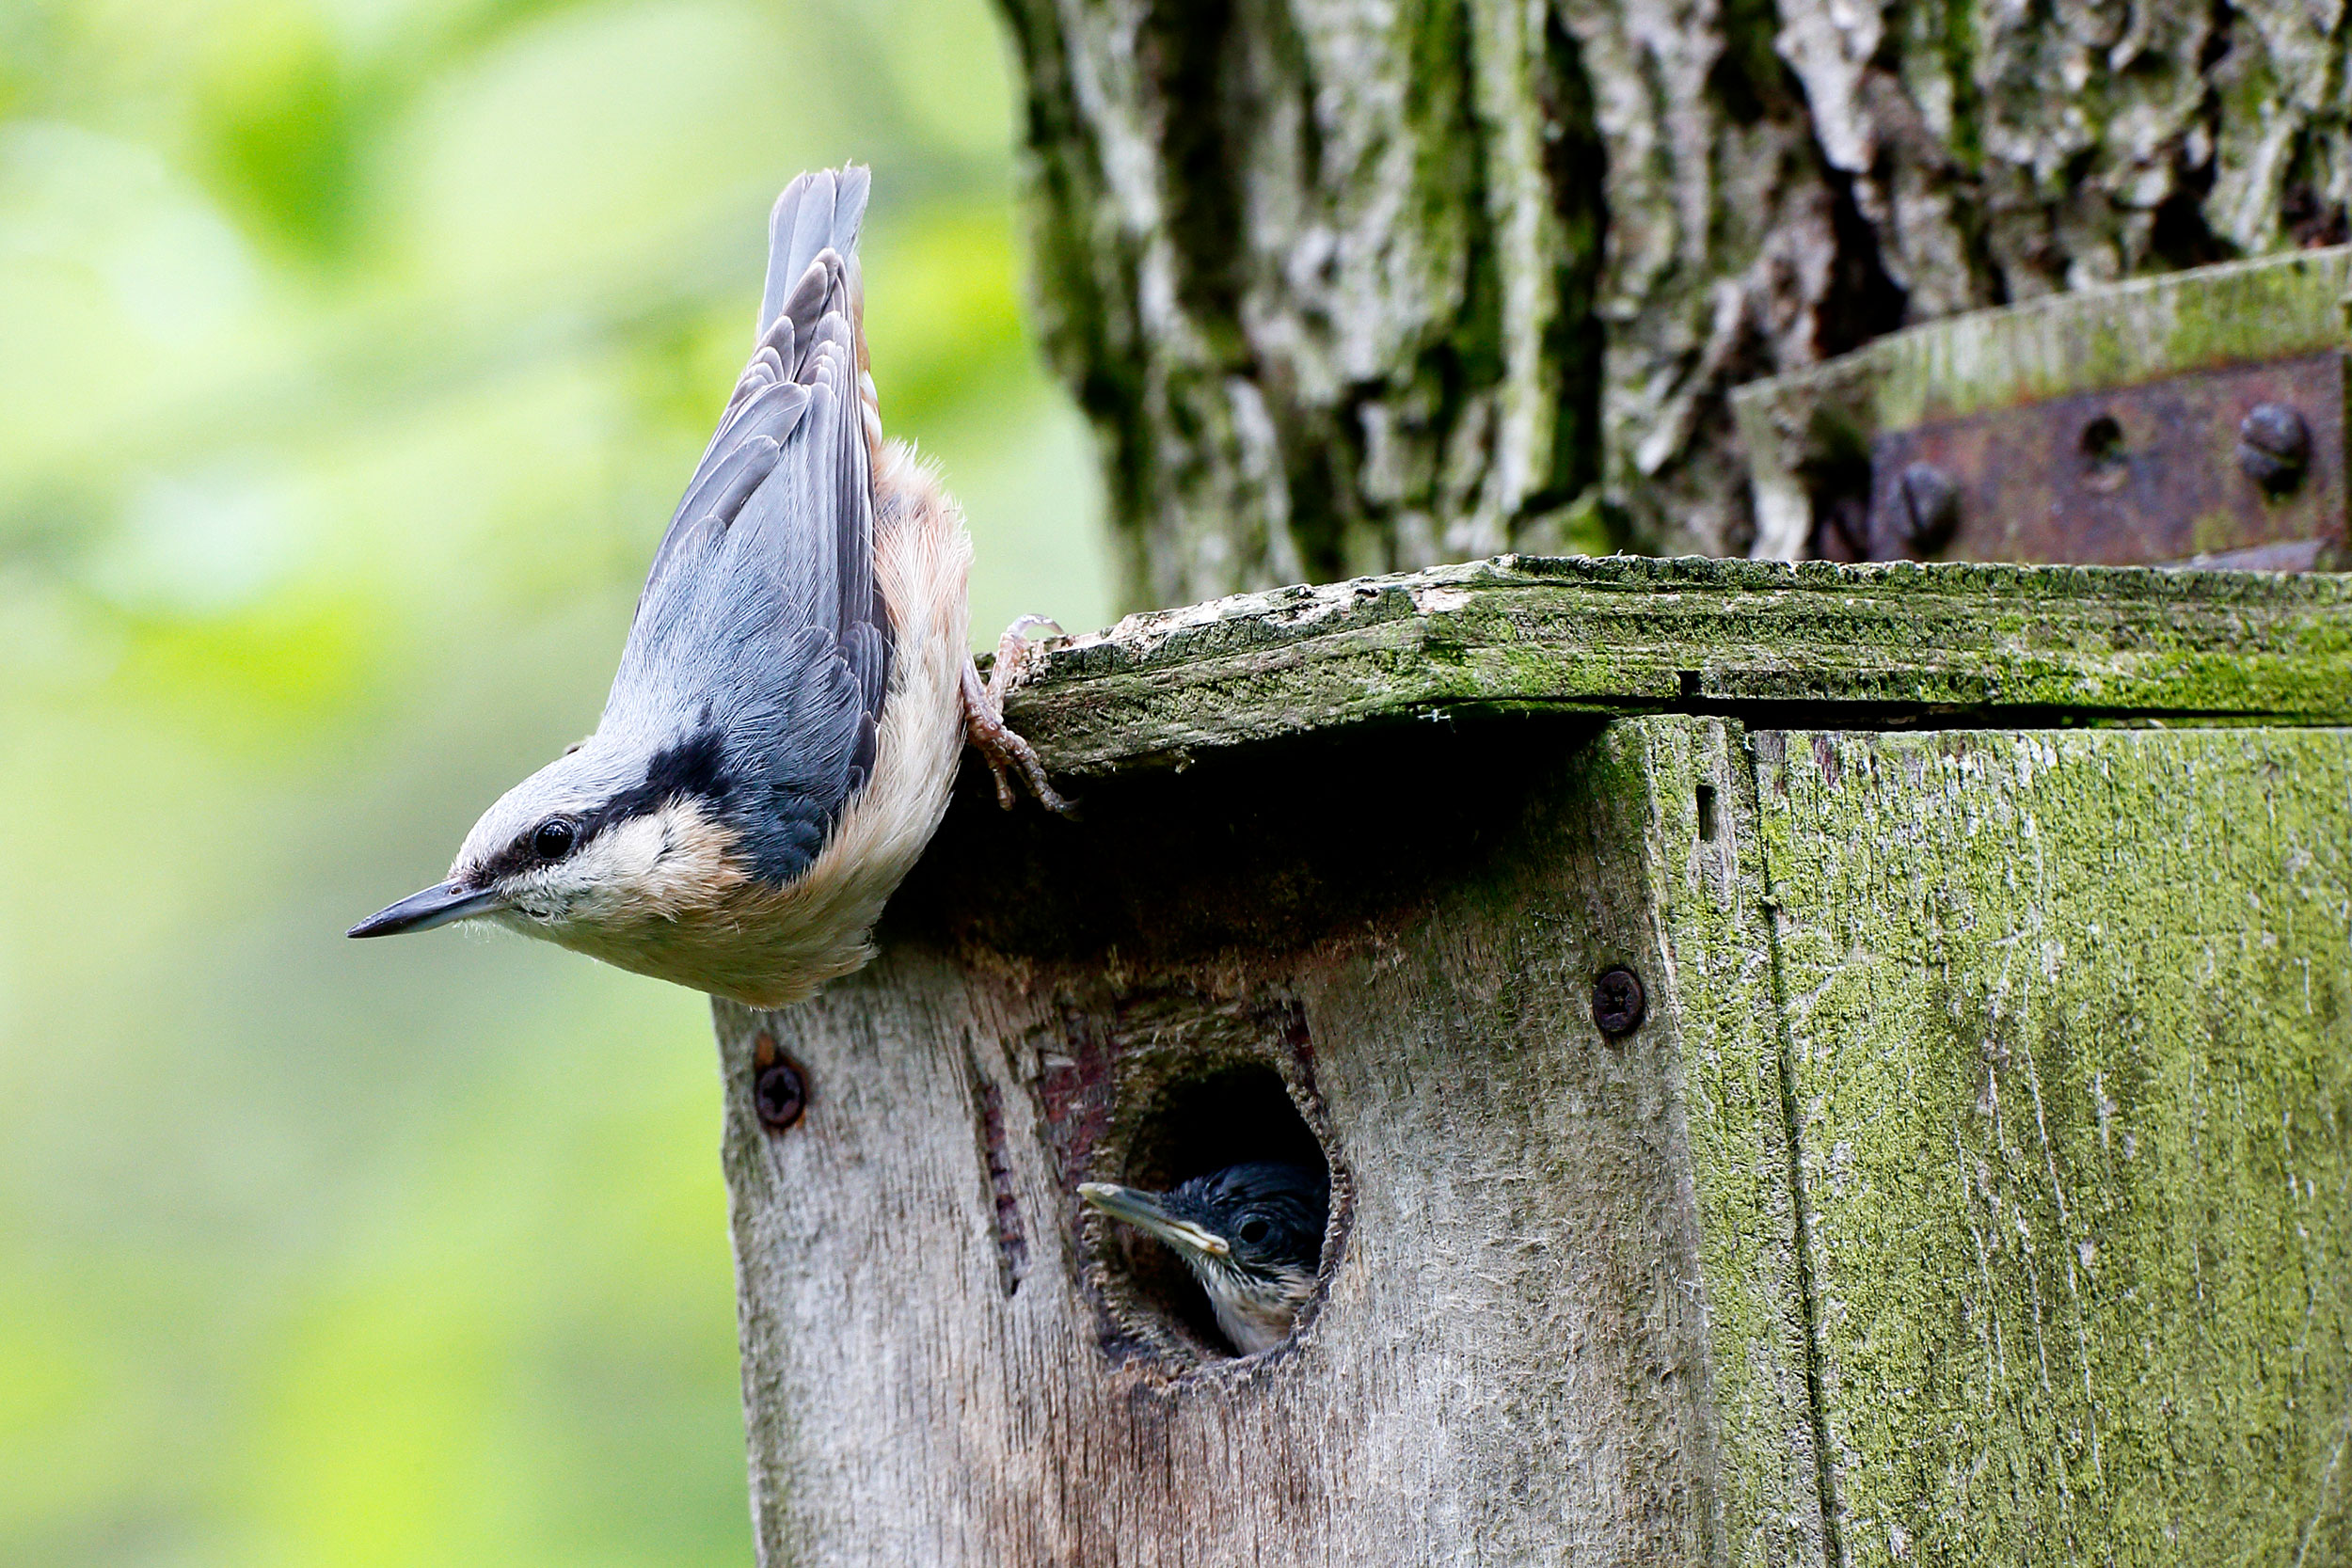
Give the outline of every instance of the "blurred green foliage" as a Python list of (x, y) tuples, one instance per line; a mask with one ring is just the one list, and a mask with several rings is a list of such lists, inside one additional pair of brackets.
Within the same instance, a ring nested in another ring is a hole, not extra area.
[(875, 166), (867, 312), (886, 424), (942, 459), (977, 536), (976, 628), (1032, 609), (1089, 626), (1111, 611), (1091, 454), (1075, 417), (1041, 379), (1023, 328), (1009, 196), (1010, 87), (985, 0), (11, 0), (0, 8), (0, 1562), (47, 1565), (742, 1564), (749, 1557), (713, 1054), (701, 999), (531, 944), (440, 935), (360, 946), (339, 935), (351, 919), (436, 877), (478, 808), (593, 723), (644, 563), (749, 344), (771, 196), (798, 169), (854, 157)]

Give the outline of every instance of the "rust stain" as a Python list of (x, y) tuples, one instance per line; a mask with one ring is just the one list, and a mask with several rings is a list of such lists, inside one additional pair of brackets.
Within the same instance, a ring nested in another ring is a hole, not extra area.
[(1027, 1271), (1028, 1246), (1015, 1186), (1015, 1179), (1007, 1146), (1001, 1088), (993, 1081), (981, 1080), (979, 1096), (986, 1160), (999, 1257), (1000, 1286), (1008, 1298), (1016, 1293)]
[(1819, 771), (1826, 785), (1833, 790), (1838, 787), (1842, 781), (1842, 765), (1838, 756), (1835, 740), (1830, 735), (1815, 735), (1811, 743), (1813, 755)]
[[(1904, 476), (1922, 464), (1946, 476), (1958, 491), (1957, 516), (1932, 560), (2143, 565), (2261, 550), (2249, 565), (2310, 565), (2346, 538), (2344, 356), (2329, 352), (2201, 371), (2129, 387), (2075, 394), (1883, 434), (1873, 443), (1866, 553), (1878, 560), (1912, 555)], [(2264, 404), (2296, 410), (2310, 434), (2300, 482), (2282, 493), (2269, 490), (2247, 474), (2236, 452), (2247, 416)]]

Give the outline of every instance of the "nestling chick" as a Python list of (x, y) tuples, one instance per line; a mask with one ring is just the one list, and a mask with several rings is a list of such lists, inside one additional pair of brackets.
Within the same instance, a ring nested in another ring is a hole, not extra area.
[(1219, 1329), (1241, 1355), (1263, 1352), (1286, 1337), (1313, 1291), (1327, 1218), (1327, 1182), (1322, 1173), (1294, 1164), (1248, 1162), (1191, 1179), (1162, 1195), (1111, 1183), (1083, 1182), (1078, 1191), (1086, 1203), (1158, 1239), (1180, 1257), (1204, 1289)]
[(800, 176), (776, 202), (755, 351), (658, 549), (596, 733), (506, 793), (468, 834), (446, 880), (392, 905), (351, 928), (351, 937), (388, 935), (482, 918), (631, 970), (765, 1008), (794, 1003), (869, 958), (868, 930), (941, 822), (965, 738), (980, 746), (1009, 808), (1012, 772), (1050, 809), (1064, 810), (1031, 750), (1000, 721), (1001, 689), (1024, 625), (1009, 631), (993, 686), (983, 688), (968, 650), (966, 576), (972, 551), (959, 509), (903, 443), (883, 441), (862, 328), (862, 288), (856, 247), (870, 176), (855, 167)]

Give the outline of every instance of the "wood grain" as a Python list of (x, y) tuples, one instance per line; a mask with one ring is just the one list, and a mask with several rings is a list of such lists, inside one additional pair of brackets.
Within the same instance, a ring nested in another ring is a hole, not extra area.
[(2352, 716), (2352, 578), (2237, 572), (1970, 564), (1836, 564), (1678, 560), (1507, 557), (1456, 567), (1232, 598), (1127, 619), (1108, 630), (1051, 646), (1014, 694), (1008, 711), (1053, 768), (1087, 773), (1353, 721), (1506, 705), (1615, 715), (1671, 709), (1726, 712), (1764, 724), (1813, 704), (1886, 724), (2248, 719), (2340, 723)]
[[(1728, 1530), (1808, 1539), (1809, 1477), (1771, 1455), (1725, 1519), (1711, 1378), (1725, 1354), (1759, 1426), (1804, 1421), (1787, 1322), (1705, 1279), (1676, 1008), (1613, 1041), (1592, 1022), (1592, 977), (1615, 962), (1664, 982), (1645, 737), (1549, 724), (1465, 746), (1430, 736), (1428, 768), (1474, 764), (1488, 783), (1427, 824), (1453, 876), (1403, 886), (1347, 864), (1347, 828), (1300, 832), (1359, 751), (1283, 769), (1247, 844), (1259, 879), (1311, 879), (1322, 891), (1272, 930), (1254, 911), (1156, 932), (1119, 907), (1155, 822), (1172, 856), (1235, 800), (1244, 771), (1200, 768), (1183, 785), (1208, 815), (1104, 795), (1024, 915), (976, 942), (954, 903), (986, 876), (986, 847), (946, 843), (875, 966), (801, 1009), (769, 1018), (721, 1006), (755, 1501), (764, 1562), (1294, 1563), (1722, 1560)], [(1124, 1278), (1124, 1253), (1073, 1200), (1078, 1180), (1122, 1177), (1169, 1083), (1240, 1056), (1279, 1072), (1324, 1137), (1340, 1182), (1325, 1298), (1293, 1343), (1248, 1362), (1226, 1359)], [(809, 1112), (782, 1135), (762, 1129), (745, 1094), (754, 1038), (766, 1030), (809, 1069)], [(1759, 1090), (1752, 1033), (1735, 1093), (1708, 1093), (1709, 1143), (1755, 1149), (1778, 1100)], [(1006, 1291), (998, 1191), (1009, 1187), (1026, 1250), (1016, 1287)], [(1215, 871), (1153, 887), (1155, 902), (1216, 906)]]
[(2258, 731), (1890, 735), (1814, 732), (1773, 736), (1759, 775), (1820, 1307), (1825, 1409), (1847, 1562), (2341, 1563), (2352, 1555), (2352, 736)]
[[(2327, 724), (2352, 625), (2344, 579), (2242, 574), (1501, 562), (1377, 587), (1231, 601), (1055, 652), (1017, 709), (1057, 767), (1093, 767), (1079, 822), (997, 812), (977, 769), (883, 923), (876, 964), (784, 1014), (718, 1007), (755, 1516), (763, 1564), (1936, 1563), (2344, 1562), (2352, 1379), (2352, 731)], [(1180, 1271), (1081, 1208), (1079, 1180), (1164, 1181), (1236, 1159), (1305, 1147), (1328, 1159), (1335, 1197), (1321, 1292), (1293, 1340), (1258, 1358), (1224, 1354)], [(760, 1124), (751, 1092), (764, 1037), (806, 1068), (807, 1113), (782, 1132)], [(1592, 983), (1615, 964), (1642, 976), (1648, 1009), (1627, 1036), (1596, 1025)]]

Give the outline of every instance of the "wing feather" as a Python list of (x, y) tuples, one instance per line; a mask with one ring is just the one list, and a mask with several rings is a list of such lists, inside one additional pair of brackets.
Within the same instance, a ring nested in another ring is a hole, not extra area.
[(770, 262), (755, 348), (654, 559), (603, 722), (640, 733), (657, 747), (716, 731), (725, 764), (727, 817), (747, 836), (758, 874), (780, 883), (804, 870), (850, 800), (870, 779), (881, 705), (887, 689), (893, 635), (874, 575), (873, 418), (862, 330), (862, 291), (855, 249), (869, 185), (866, 170), (853, 168), (803, 175), (787, 189), (771, 213)]

